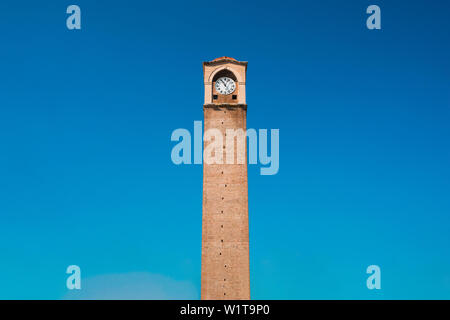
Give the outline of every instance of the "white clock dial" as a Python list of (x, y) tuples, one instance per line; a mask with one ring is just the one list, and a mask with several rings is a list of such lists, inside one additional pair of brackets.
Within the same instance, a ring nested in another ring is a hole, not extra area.
[(215, 85), (216, 91), (221, 94), (226, 95), (228, 95), (234, 92), (236, 88), (236, 84), (235, 83), (231, 78), (226, 77), (222, 77), (218, 79), (217, 78)]

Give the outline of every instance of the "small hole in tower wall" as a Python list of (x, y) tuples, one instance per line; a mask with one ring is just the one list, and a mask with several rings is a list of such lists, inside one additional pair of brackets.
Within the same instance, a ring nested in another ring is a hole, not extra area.
[(235, 100), (237, 100), (237, 95), (232, 95), (232, 99)]
[(213, 95), (213, 100), (217, 100), (218, 99), (218, 95)]

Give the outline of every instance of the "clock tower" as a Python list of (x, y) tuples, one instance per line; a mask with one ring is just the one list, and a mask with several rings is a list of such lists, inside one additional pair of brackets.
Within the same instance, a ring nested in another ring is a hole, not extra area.
[[(201, 299), (215, 300), (224, 299), (236, 300), (241, 299), (250, 299), (249, 242), (248, 215), (248, 196), (246, 131), (246, 115), (247, 109), (245, 93), (247, 62), (241, 62), (229, 57), (222, 57), (203, 63), (205, 95), (204, 106), (204, 124), (205, 136), (209, 129), (221, 133), (223, 140), (223, 145), (220, 150), (223, 154), (222, 161), (211, 163), (204, 161), (203, 168), (203, 192), (202, 237), (201, 286)], [(244, 132), (242, 143), (235, 143), (235, 136), (230, 140), (230, 130)], [(205, 140), (204, 144), (205, 156), (208, 145), (214, 141)], [(231, 149), (228, 141), (232, 141), (233, 149)], [(231, 158), (227, 153), (231, 150)]]

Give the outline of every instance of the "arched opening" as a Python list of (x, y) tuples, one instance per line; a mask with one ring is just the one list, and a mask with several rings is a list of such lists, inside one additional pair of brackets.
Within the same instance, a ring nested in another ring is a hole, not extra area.
[(223, 69), (216, 73), (213, 78), (213, 82), (214, 82), (218, 79), (222, 77), (226, 77), (230, 78), (236, 82), (237, 82), (237, 79), (233, 72), (227, 69)]
[[(238, 99), (238, 86), (238, 80), (236, 76), (231, 70), (227, 69), (223, 69), (219, 71), (213, 76), (212, 83), (212, 97), (213, 103), (226, 103), (230, 104), (237, 103)], [(216, 81), (222, 77), (226, 77), (232, 79), (235, 83), (235, 91), (230, 94), (222, 94), (216, 90)]]

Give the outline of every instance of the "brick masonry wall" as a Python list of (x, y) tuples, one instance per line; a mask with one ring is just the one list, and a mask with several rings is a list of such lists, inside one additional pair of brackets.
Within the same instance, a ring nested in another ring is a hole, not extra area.
[[(250, 299), (249, 250), (248, 205), (247, 155), (245, 146), (245, 164), (225, 164), (226, 157), (224, 152), (224, 164), (203, 164), (203, 204), (202, 227), (202, 261), (201, 284), (201, 298), (218, 300), (227, 299)], [(204, 107), (204, 130), (211, 128), (219, 129), (222, 133), (224, 138), (224, 147), (226, 144), (225, 134), (227, 129), (241, 129), (246, 130), (246, 108), (225, 106)], [(235, 140), (235, 160), (237, 153)], [(205, 149), (209, 142), (205, 142)]]

